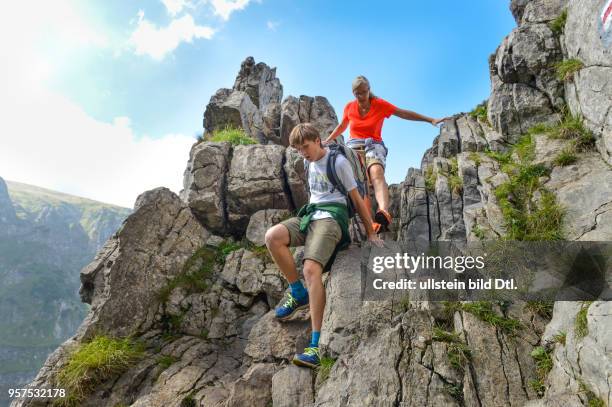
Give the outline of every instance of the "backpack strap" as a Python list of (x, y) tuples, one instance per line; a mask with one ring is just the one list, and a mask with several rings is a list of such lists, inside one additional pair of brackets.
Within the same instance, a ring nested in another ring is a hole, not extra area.
[(338, 156), (340, 154), (338, 146), (330, 146), (326, 172), (327, 172), (327, 176), (333, 187), (331, 191), (332, 193), (336, 189), (344, 195), (347, 195), (347, 192), (344, 186), (338, 177), (336, 165)]

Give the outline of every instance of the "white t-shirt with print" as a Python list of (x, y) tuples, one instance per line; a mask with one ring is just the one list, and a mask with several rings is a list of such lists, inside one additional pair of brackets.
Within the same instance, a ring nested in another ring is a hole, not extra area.
[[(308, 173), (308, 179), (310, 190), (310, 203), (320, 204), (321, 203), (338, 203), (347, 204), (347, 199), (330, 181), (327, 176), (327, 165), (329, 157), (329, 149), (325, 147), (326, 153), (322, 158), (316, 161), (309, 162)], [(356, 181), (353, 174), (351, 166), (347, 159), (343, 156), (339, 154), (336, 160), (336, 172), (340, 181), (348, 193), (357, 187)], [(314, 220), (332, 217), (330, 213), (326, 211), (316, 211), (313, 215), (312, 219)]]

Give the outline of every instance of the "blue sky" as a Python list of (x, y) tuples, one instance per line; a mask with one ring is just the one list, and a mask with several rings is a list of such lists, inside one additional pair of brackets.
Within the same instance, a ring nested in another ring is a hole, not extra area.
[[(41, 2), (14, 4), (2, 17), (2, 47), (8, 49), (0, 76), (8, 90), (0, 105), (12, 118), (0, 132), (0, 176), (130, 207), (138, 193), (161, 184), (180, 191), (183, 171), (194, 134), (201, 132), (203, 108), (218, 87), (231, 87), (242, 60), (249, 55), (276, 68), (286, 95), (326, 95), (340, 117), (344, 104), (351, 99), (351, 80), (361, 73), (369, 78), (374, 92), (398, 106), (437, 118), (469, 110), (489, 95), (488, 57), (515, 26), (506, 1), (485, 0), (426, 2), (404, 1), (389, 2), (294, 0), (172, 0), (87, 2), (59, 0), (51, 6)], [(405, 121), (394, 117), (384, 122), (383, 137), (390, 150), (387, 172), (388, 182), (401, 182), (409, 166), (419, 167), (422, 154), (439, 131), (428, 124)]]

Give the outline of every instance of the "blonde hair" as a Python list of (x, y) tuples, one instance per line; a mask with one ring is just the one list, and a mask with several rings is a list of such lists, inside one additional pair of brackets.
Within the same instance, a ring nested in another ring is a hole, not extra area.
[(359, 75), (353, 80), (352, 85), (352, 91), (354, 92), (356, 88), (358, 88), (360, 85), (365, 84), (368, 88), (370, 97), (368, 98), (371, 99), (376, 98), (376, 97), (371, 90), (370, 83), (368, 79), (364, 76), (363, 75)]
[(313, 124), (309, 123), (300, 123), (294, 127), (290, 134), (289, 138), (289, 142), (290, 146), (294, 148), (303, 144), (307, 140), (315, 142), (319, 138), (320, 140), (320, 133)]

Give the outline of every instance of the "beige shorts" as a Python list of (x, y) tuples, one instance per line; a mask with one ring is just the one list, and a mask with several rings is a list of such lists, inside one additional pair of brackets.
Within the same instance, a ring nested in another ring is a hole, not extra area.
[(315, 220), (310, 223), (306, 234), (300, 232), (300, 218), (294, 217), (281, 222), (289, 231), (290, 239), (290, 246), (304, 246), (304, 260), (308, 259), (316, 261), (324, 268), (335, 250), (336, 246), (341, 239), (342, 233), (340, 226), (333, 218), (328, 218)]

